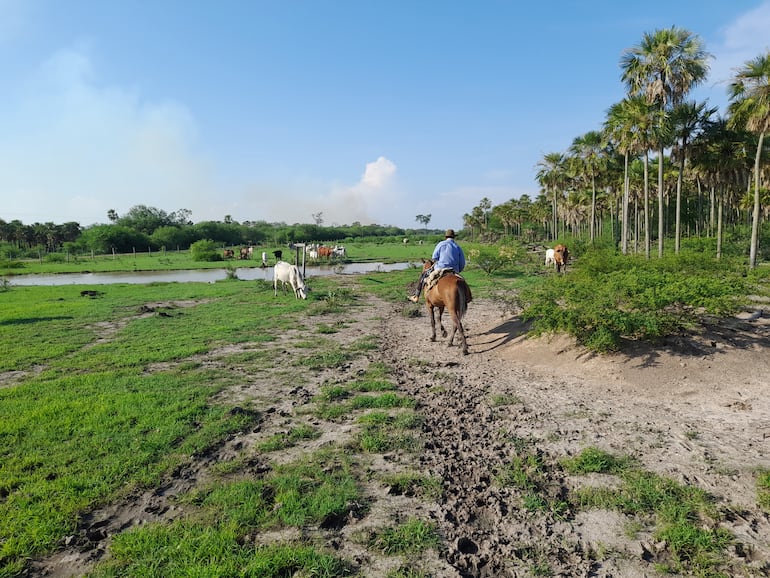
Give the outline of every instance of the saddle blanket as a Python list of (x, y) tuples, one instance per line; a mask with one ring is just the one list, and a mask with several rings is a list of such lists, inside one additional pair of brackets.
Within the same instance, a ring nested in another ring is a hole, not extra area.
[[(425, 283), (425, 290), (426, 292), (436, 285), (441, 278), (447, 275), (455, 275), (462, 280), (462, 276), (457, 273), (451, 268), (444, 268), (442, 269), (434, 269), (428, 276)], [(466, 303), (470, 303), (472, 297), (470, 287), (466, 285)]]

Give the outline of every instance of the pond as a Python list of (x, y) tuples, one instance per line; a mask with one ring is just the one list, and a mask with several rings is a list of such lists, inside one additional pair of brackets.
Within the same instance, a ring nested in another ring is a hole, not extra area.
[[(185, 270), (163, 271), (73, 273), (20, 275), (8, 277), (11, 285), (22, 286), (96, 285), (121, 283), (134, 284), (145, 284), (159, 282), (213, 282), (226, 279), (228, 272), (224, 269), (207, 269), (205, 270)], [(340, 274), (344, 275), (396, 271), (410, 268), (414, 264), (407, 262), (386, 264), (379, 262), (369, 262), (365, 263), (350, 263), (334, 265), (306, 266), (304, 275), (308, 278)], [(273, 267), (246, 267), (235, 269), (237, 278), (243, 280), (258, 280), (273, 281)]]

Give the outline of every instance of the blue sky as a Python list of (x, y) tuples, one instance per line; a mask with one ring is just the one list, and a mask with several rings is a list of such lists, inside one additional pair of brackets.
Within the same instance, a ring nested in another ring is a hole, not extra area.
[(625, 96), (619, 64), (623, 50), (638, 44), (645, 32), (677, 25), (699, 35), (713, 57), (709, 79), (692, 96), (725, 110), (727, 84), (733, 69), (770, 48), (770, 0), (543, 1), (295, 0), (0, 0), (0, 218), (7, 221), (105, 223), (110, 208), (122, 214), (140, 203), (170, 212), (189, 208), (193, 221), (222, 220), (309, 223), (322, 211), (324, 225), (362, 223), (417, 227), (416, 214), (431, 214), (430, 226), (462, 228), (462, 217), (487, 196), (495, 205), (525, 194), (537, 196), (536, 164), (546, 153), (566, 151), (575, 137), (600, 128), (608, 108)]

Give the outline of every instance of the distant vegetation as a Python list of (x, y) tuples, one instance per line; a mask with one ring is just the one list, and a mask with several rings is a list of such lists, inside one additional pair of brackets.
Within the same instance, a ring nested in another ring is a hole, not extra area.
[[(354, 224), (341, 226), (324, 226), (320, 223), (304, 224), (269, 223), (264, 221), (245, 221), (240, 223), (227, 216), (221, 221), (205, 221), (194, 223), (189, 220), (190, 212), (185, 210), (169, 213), (154, 207), (138, 205), (131, 208), (125, 216), (119, 216), (113, 211), (109, 212), (110, 223), (81, 227), (80, 223), (70, 222), (64, 224), (46, 223), (25, 224), (17, 220), (7, 222), (0, 218), (0, 259), (35, 258), (56, 253), (83, 254), (105, 254), (187, 249), (195, 242), (203, 240), (213, 241), (216, 246), (285, 245), (290, 243), (315, 242), (331, 242), (348, 239), (369, 240), (401, 238), (416, 233), (416, 229), (408, 229), (392, 226)], [(420, 228), (420, 235), (440, 232)]]

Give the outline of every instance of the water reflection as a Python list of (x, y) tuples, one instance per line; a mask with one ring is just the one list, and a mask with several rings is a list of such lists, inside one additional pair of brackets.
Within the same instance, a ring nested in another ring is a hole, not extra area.
[[(225, 279), (227, 275), (226, 269), (125, 272), (66, 273), (58, 274), (34, 274), (9, 277), (11, 285), (24, 286), (94, 285), (121, 283), (132, 284), (145, 284), (157, 282), (213, 282)], [(369, 263), (352, 263), (335, 265), (307, 266), (304, 272), (307, 278), (340, 274), (357, 274), (403, 270), (414, 264), (408, 262), (387, 264), (373, 262)], [(236, 276), (242, 280), (258, 280), (273, 281), (273, 267), (236, 268)]]

